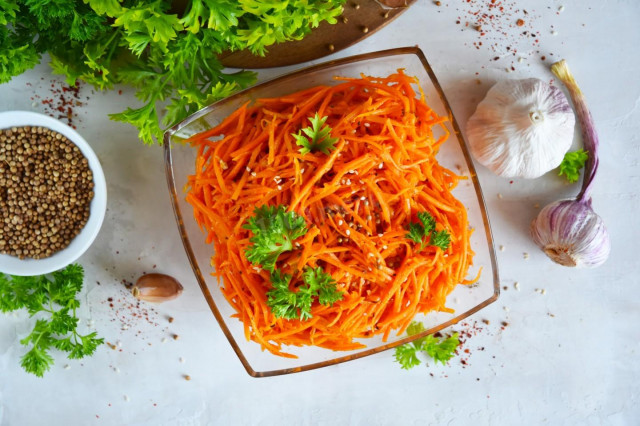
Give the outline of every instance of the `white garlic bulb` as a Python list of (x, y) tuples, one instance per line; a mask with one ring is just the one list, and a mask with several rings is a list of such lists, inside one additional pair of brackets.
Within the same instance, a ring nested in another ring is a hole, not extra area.
[(561, 90), (539, 79), (530, 78), (522, 80), (507, 80), (496, 83), (489, 91), (467, 123), (467, 135), (472, 153), (476, 160), (500, 176), (509, 177), (536, 178), (559, 166), (573, 139), (575, 118), (572, 108)]

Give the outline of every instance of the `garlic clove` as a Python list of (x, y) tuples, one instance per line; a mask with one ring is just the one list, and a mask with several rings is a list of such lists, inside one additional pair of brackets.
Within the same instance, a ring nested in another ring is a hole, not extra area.
[(183, 292), (183, 286), (174, 278), (164, 274), (152, 273), (150, 274), (146, 274), (140, 277), (131, 291), (134, 297), (135, 297), (139, 300), (143, 300), (149, 302), (159, 303), (177, 298)]
[(589, 202), (585, 202), (574, 200), (562, 200), (550, 204), (543, 208), (532, 222), (530, 230), (534, 242), (555, 262), (564, 266), (579, 267), (595, 267), (604, 263), (609, 256), (611, 248), (609, 235), (603, 220), (591, 207)]
[(467, 123), (467, 136), (472, 154), (477, 161), (497, 174), (504, 177), (536, 178), (559, 166), (573, 140), (575, 120), (574, 114), (565, 96), (561, 90), (539, 79), (530, 78), (522, 80), (507, 80), (496, 83), (489, 91)]

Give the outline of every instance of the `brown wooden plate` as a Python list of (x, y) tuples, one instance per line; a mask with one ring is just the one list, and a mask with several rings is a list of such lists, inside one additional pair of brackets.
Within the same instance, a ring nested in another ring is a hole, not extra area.
[(367, 37), (383, 27), (409, 8), (416, 0), (385, 0), (385, 4), (393, 4), (401, 6), (392, 8), (384, 7), (375, 0), (348, 0), (344, 7), (344, 11), (336, 24), (322, 23), (302, 40), (285, 42), (268, 47), (268, 53), (264, 57), (256, 56), (246, 50), (221, 54), (220, 59), (223, 65), (233, 68), (267, 68), (291, 65), (323, 57), (348, 47)]

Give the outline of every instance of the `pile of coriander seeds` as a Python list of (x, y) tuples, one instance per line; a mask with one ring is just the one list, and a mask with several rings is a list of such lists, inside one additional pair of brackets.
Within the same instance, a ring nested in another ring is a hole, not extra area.
[(0, 253), (17, 257), (38, 259), (48, 257), (68, 246), (75, 236), (79, 234), (89, 218), (91, 201), (94, 195), (93, 176), (86, 159), (78, 147), (63, 135), (45, 127), (25, 126), (0, 130)]

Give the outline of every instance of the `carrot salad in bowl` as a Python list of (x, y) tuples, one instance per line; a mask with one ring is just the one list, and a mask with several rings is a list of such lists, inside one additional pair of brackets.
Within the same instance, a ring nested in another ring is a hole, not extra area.
[(266, 98), (242, 105), (216, 127), (187, 139), (198, 150), (194, 174), (189, 176), (186, 201), (192, 205), (195, 219), (215, 247), (212, 262), (223, 293), (244, 325), (244, 335), (275, 355), (293, 357), (283, 345), (312, 345), (335, 350), (353, 350), (365, 346), (358, 340), (380, 333), (385, 340), (391, 332), (403, 333), (416, 314), (437, 311), (453, 312), (445, 306), (446, 296), (458, 285), (476, 282), (465, 278), (473, 259), (466, 208), (451, 193), (462, 177), (439, 165), (435, 157), (441, 144), (447, 139), (446, 118), (436, 115), (427, 105), (416, 80), (400, 71), (387, 77), (336, 78), (336, 85), (321, 85), (277, 98)]

